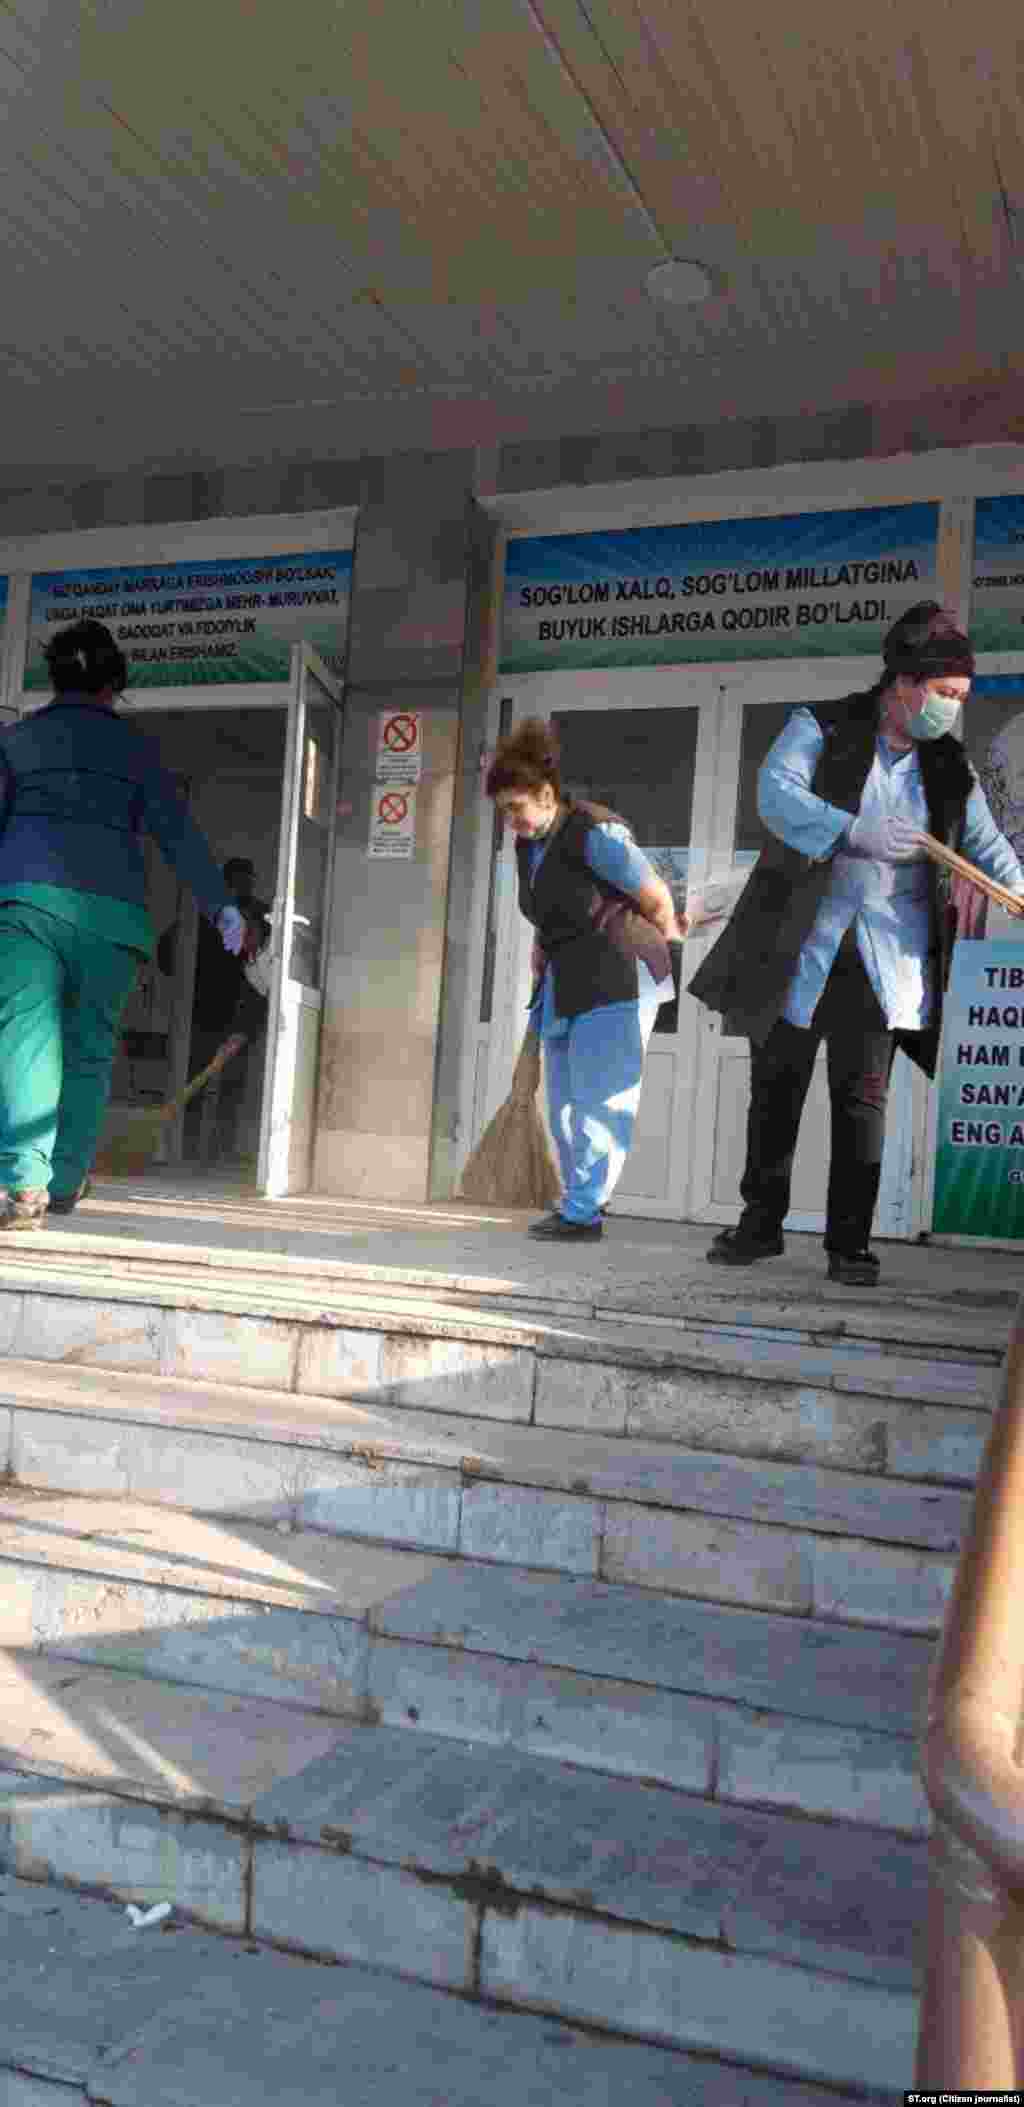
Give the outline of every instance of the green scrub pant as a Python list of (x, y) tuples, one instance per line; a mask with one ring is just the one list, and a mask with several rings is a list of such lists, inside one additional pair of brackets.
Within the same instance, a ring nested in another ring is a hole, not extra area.
[(74, 1191), (90, 1169), (106, 1107), (121, 1015), (135, 980), (141, 953), (103, 940), (26, 902), (0, 899), (0, 1186), (10, 1191), (50, 1188), (63, 1195)]

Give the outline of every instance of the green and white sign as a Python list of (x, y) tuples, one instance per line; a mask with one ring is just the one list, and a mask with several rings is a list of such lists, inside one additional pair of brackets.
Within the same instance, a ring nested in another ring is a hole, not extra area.
[(957, 943), (944, 1012), (933, 1226), (938, 1233), (999, 1239), (1024, 1239), (1024, 939)]
[(976, 652), (1024, 652), (1024, 496), (1015, 495), (978, 499), (975, 511), (975, 542), (971, 622), (971, 638)]
[(37, 575), (32, 579), (30, 625), (24, 684), (28, 690), (45, 690), (50, 686), (42, 650), (56, 631), (85, 616), (108, 625), (129, 661), (129, 689), (283, 682), (288, 678), (292, 645), (307, 640), (334, 672), (343, 673), (351, 581), (351, 551), (310, 551), (295, 555), (140, 565), (130, 568), (68, 570)]
[(507, 550), (501, 662), (503, 672), (710, 661), (879, 654), (883, 633), (911, 604), (934, 595), (938, 506), (922, 503), (807, 514), (514, 539)]

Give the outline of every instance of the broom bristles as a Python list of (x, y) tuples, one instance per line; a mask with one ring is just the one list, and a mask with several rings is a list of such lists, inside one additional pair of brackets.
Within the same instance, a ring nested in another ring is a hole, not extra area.
[(540, 1073), (540, 1053), (537, 1033), (531, 1029), (527, 1032), (517, 1063), (509, 1096), (498, 1110), (468, 1160), (460, 1183), (459, 1196), (469, 1202), (512, 1209), (553, 1208), (562, 1195), (562, 1183), (548, 1135), (535, 1101)]
[(155, 1113), (142, 1114), (120, 1133), (112, 1136), (97, 1153), (93, 1168), (98, 1174), (117, 1177), (140, 1174), (149, 1166), (162, 1128), (167, 1123), (162, 1107)]
[(135, 1115), (121, 1133), (111, 1136), (96, 1154), (92, 1168), (100, 1175), (117, 1176), (139, 1175), (149, 1166), (162, 1129), (241, 1049), (245, 1042), (245, 1035), (235, 1034), (222, 1045), (207, 1066), (193, 1078), (177, 1098)]

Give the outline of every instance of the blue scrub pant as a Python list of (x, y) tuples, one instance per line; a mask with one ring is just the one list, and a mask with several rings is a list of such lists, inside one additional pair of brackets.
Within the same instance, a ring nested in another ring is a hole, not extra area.
[(653, 993), (636, 1002), (609, 1005), (583, 1013), (570, 1021), (567, 1033), (543, 1041), (549, 1124), (558, 1152), (564, 1188), (559, 1210), (568, 1221), (592, 1223), (615, 1189), (631, 1145), (640, 1097), (644, 1056), (660, 1003)]

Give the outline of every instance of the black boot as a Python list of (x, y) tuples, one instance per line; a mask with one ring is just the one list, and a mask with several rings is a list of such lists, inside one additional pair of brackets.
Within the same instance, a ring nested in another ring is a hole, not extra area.
[(72, 1192), (64, 1194), (55, 1193), (51, 1190), (49, 1197), (49, 1212), (58, 1215), (68, 1215), (72, 1213), (80, 1200), (86, 1196), (91, 1189), (91, 1181), (88, 1174)]
[(568, 1220), (557, 1211), (530, 1225), (527, 1233), (536, 1239), (597, 1240), (603, 1236), (603, 1224), (600, 1218), (590, 1223), (580, 1223)]
[(861, 1249), (848, 1251), (828, 1250), (828, 1279), (845, 1285), (876, 1286), (879, 1278), (880, 1266), (878, 1258), (865, 1244)]
[(784, 1241), (781, 1231), (760, 1234), (742, 1222), (737, 1227), (724, 1229), (715, 1238), (706, 1255), (709, 1262), (737, 1267), (751, 1264), (760, 1260), (783, 1255)]

